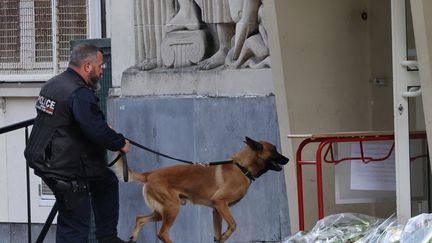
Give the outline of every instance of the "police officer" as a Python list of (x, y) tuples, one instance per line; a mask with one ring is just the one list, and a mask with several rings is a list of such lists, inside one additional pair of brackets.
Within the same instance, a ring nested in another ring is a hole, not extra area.
[(117, 228), (119, 207), (118, 180), (114, 173), (107, 167), (106, 156), (106, 150), (128, 152), (130, 144), (122, 135), (116, 132), (107, 124), (103, 115), (98, 106), (98, 100), (94, 92), (98, 88), (103, 69), (103, 51), (96, 46), (88, 44), (80, 44), (72, 50), (67, 70), (49, 80), (42, 88), (36, 104), (37, 116), (25, 152), (25, 156), (29, 164), (34, 170), (36, 175), (40, 176), (54, 192), (59, 208), (57, 223), (56, 242), (60, 243), (67, 242), (75, 243), (86, 242), (89, 232), (91, 207), (93, 208), (96, 226), (96, 236), (100, 243), (111, 243), (124, 242), (117, 237)]

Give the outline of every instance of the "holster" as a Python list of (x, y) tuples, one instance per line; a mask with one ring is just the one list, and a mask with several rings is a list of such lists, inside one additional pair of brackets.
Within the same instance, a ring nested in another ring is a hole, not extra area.
[(65, 181), (58, 179), (53, 179), (51, 177), (47, 183), (56, 196), (56, 200), (61, 200), (67, 210), (72, 210), (78, 207), (87, 196), (88, 194), (88, 187), (87, 182), (75, 180), (71, 181)]

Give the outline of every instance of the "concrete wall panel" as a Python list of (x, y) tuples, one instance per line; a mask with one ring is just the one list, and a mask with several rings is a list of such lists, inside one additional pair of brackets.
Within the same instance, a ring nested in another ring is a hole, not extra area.
[[(244, 136), (249, 136), (258, 140), (267, 140), (274, 143), (279, 147), (279, 133), (276, 117), (274, 96), (263, 97), (213, 98), (206, 97), (202, 98), (167, 97), (161, 98), (145, 97), (135, 98), (119, 98), (110, 100), (108, 112), (114, 127), (131, 139), (150, 147), (173, 156), (189, 160), (200, 161), (224, 160), (243, 147)], [(279, 241), (290, 233), (287, 199), (283, 173), (269, 172), (253, 182), (247, 195), (231, 209), (237, 222), (237, 229), (230, 240), (232, 242), (256, 242)], [(187, 205), (183, 206), (171, 231), (171, 238), (176, 242), (213, 242), (212, 210), (208, 207)], [(121, 183), (120, 192), (120, 216), (119, 231), (121, 237), (126, 238), (131, 234), (137, 214), (148, 214), (149, 210), (142, 199), (142, 185), (137, 183)], [(129, 166), (137, 171), (147, 171), (157, 168), (173, 165), (178, 163), (154, 155), (134, 147), (128, 155)], [(161, 225), (152, 223), (144, 226), (140, 242), (156, 242), (156, 229)]]

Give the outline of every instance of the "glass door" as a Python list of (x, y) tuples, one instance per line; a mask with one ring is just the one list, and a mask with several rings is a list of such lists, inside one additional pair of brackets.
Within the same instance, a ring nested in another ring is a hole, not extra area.
[[(411, 138), (409, 144), (410, 157), (411, 193), (411, 215), (414, 216), (423, 213), (429, 213), (431, 209), (430, 178), (430, 169), (427, 139), (422, 135), (417, 138)], [(421, 86), (417, 86), (415, 87), (410, 87), (407, 89), (415, 89), (417, 94), (412, 97), (408, 97), (409, 127), (409, 131), (414, 132), (419, 132), (424, 133), (426, 130), (425, 123), (424, 108), (421, 96)], [(405, 0), (406, 11), (406, 42), (407, 60), (412, 61), (417, 61), (418, 60), (415, 40), (411, 5), (409, 0)], [(408, 67), (407, 70), (411, 72), (419, 72), (418, 66), (416, 67)]]
[(423, 213), (427, 213), (431, 212), (431, 195), (430, 191), (431, 187), (431, 177), (428, 150), (428, 146), (425, 131), (425, 121), (423, 107), (423, 103), (421, 97), (410, 97), (408, 100), (409, 122), (409, 128), (411, 135), (409, 142), (410, 160), (411, 206), (411, 216), (415, 216)]
[[(423, 104), (425, 124), (428, 140), (432, 142), (432, 114), (431, 110), (432, 98), (432, 1), (426, 0), (410, 0), (410, 6), (413, 26), (414, 38), (416, 53), (416, 60), (418, 60), (419, 73), (420, 79), (422, 96), (421, 97)], [(428, 149), (430, 155), (432, 150), (431, 145)]]

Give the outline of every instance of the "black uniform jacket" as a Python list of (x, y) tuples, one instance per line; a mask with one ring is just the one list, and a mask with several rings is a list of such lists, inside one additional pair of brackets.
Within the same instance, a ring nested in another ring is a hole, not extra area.
[(71, 69), (67, 69), (66, 71), (50, 79), (42, 88), (36, 104), (37, 116), (24, 154), (30, 166), (34, 169), (36, 174), (44, 178), (55, 178), (65, 180), (73, 180), (79, 178), (91, 179), (101, 177), (106, 170), (106, 149), (114, 151), (120, 150), (125, 144), (124, 137), (110, 128), (98, 106), (98, 99), (78, 73)]

